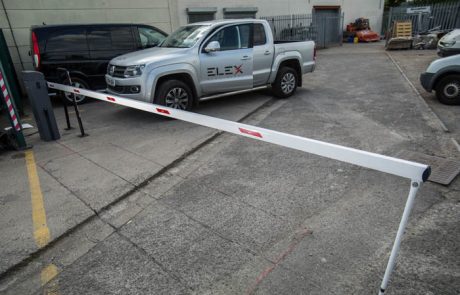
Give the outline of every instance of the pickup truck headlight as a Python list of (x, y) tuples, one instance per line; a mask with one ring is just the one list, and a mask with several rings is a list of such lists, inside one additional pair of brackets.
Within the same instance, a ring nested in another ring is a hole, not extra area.
[(130, 66), (126, 67), (125, 71), (124, 72), (124, 77), (126, 77), (126, 78), (139, 76), (141, 75), (143, 70), (145, 67), (145, 65), (132, 65), (134, 66)]

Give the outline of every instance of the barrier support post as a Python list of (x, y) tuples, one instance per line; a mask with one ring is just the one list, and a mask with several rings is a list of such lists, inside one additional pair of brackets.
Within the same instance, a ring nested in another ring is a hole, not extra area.
[[(73, 103), (74, 108), (78, 123), (80, 131), (80, 137), (84, 137), (89, 135), (86, 133), (85, 133), (82, 121), (80, 115), (78, 106), (76, 100), (76, 96), (75, 92), (71, 92)], [(60, 71), (65, 72), (68, 81), (70, 86), (73, 86), (70, 74), (68, 70), (64, 68), (59, 68), (56, 70)], [(68, 115), (67, 110), (66, 108), (66, 113), (67, 117), (66, 117), (68, 125), (69, 126), (70, 126), (70, 122), (68, 120)]]
[(22, 150), (27, 149), (27, 145), (24, 136), (21, 122), (13, 100), (10, 95), (8, 88), (8, 84), (4, 76), (3, 66), (0, 63), (0, 87), (1, 89), (0, 94), (0, 98), (6, 107), (6, 111), (8, 115), (8, 118), (12, 128), (14, 136), (16, 140), (18, 150)]
[(383, 279), (382, 283), (380, 288), (379, 295), (383, 295), (384, 294), (395, 265), (397, 256), (400, 248), (401, 241), (407, 225), (409, 216), (413, 207), (416, 195), (417, 192), (420, 186), (420, 182), (412, 180), (410, 189), (408, 197), (399, 226), (397, 233), (390, 256)]

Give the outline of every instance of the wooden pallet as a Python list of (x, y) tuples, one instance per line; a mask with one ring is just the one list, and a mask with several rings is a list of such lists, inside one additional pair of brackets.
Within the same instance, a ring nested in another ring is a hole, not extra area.
[(395, 21), (393, 27), (393, 37), (397, 37), (395, 38), (402, 37), (411, 37), (412, 35), (412, 22), (410, 21)]

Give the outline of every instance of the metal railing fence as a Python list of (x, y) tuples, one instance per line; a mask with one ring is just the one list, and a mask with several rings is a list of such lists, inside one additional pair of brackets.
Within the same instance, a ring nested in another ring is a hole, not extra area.
[(457, 28), (460, 28), (460, 1), (451, 1), (453, 2), (448, 2), (422, 5), (430, 7), (431, 12), (413, 13), (408, 13), (406, 8), (414, 7), (416, 6), (391, 7), (389, 11), (384, 13), (383, 22), (387, 26), (382, 26), (383, 33), (390, 32), (394, 21), (399, 21), (410, 20), (412, 23), (412, 30), (414, 34), (417, 33), (426, 31), (437, 27), (441, 30), (449, 30)]
[(287, 41), (310, 40), (314, 40), (319, 48), (323, 48), (340, 45), (342, 41), (343, 14), (337, 14), (332, 13), (328, 14), (302, 14), (290, 15), (268, 16), (260, 17), (268, 21), (272, 29), (274, 35), (275, 41)]

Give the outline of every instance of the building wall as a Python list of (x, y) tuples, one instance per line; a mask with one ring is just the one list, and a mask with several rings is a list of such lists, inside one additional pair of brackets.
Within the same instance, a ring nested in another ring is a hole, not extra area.
[(48, 24), (103, 23), (117, 22), (124, 23), (143, 23), (155, 26), (167, 32), (171, 32), (173, 26), (178, 27), (171, 19), (177, 19), (175, 1), (167, 0), (71, 0), (64, 1), (60, 0), (0, 0), (0, 26), (3, 30), (17, 73), (25, 69), (32, 69), (32, 61), (29, 55), (30, 45), (30, 26), (35, 25)]
[(187, 16), (186, 9), (198, 7), (217, 7), (216, 18), (219, 19), (223, 18), (223, 8), (240, 7), (258, 7), (257, 17), (264, 16), (300, 14), (311, 14), (314, 6), (340, 6), (341, 10), (344, 14), (344, 29), (347, 23), (354, 22), (355, 18), (364, 17), (369, 18), (371, 27), (375, 31), (380, 32), (382, 21), (384, 4), (384, 0), (280, 0), (276, 1), (258, 0), (234, 0), (230, 1), (202, 0), (176, 0), (179, 21), (179, 25), (183, 25), (187, 24)]

